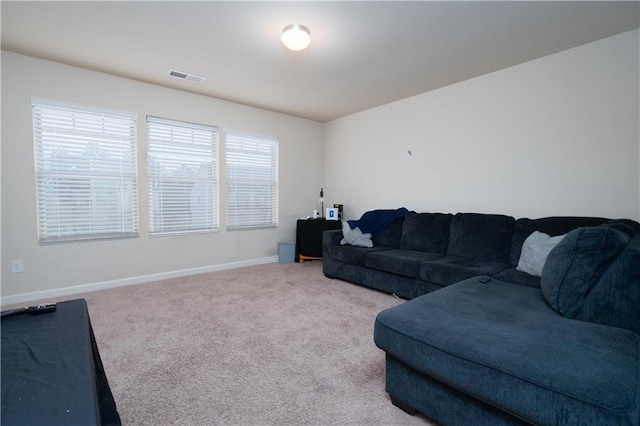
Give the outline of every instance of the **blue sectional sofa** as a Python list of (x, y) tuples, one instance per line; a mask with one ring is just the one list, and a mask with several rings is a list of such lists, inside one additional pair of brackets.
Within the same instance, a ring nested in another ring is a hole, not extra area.
[[(374, 248), (340, 246), (339, 231), (324, 233), (324, 274), (413, 299), (377, 315), (373, 337), (377, 346), (386, 352), (386, 389), (395, 405), (410, 413), (418, 411), (444, 425), (467, 424), (594, 424), (639, 425), (640, 417), (640, 225), (633, 221), (598, 218), (554, 217), (539, 219), (516, 219), (501, 215), (412, 213), (403, 220), (395, 222), (374, 238)], [(539, 275), (520, 271), (526, 256), (530, 256), (536, 230), (552, 237), (561, 235), (547, 252)]]
[(471, 277), (485, 275), (517, 284), (539, 288), (541, 278), (517, 270), (523, 244), (526, 238), (535, 231), (542, 232), (553, 237), (564, 234), (578, 227), (597, 226), (605, 223), (633, 227), (638, 225), (633, 221), (588, 217), (552, 217), (537, 219), (522, 218), (517, 220), (510, 216), (494, 214), (464, 213), (451, 214), (411, 212), (402, 219), (394, 221), (372, 238), (373, 248), (341, 245), (342, 230), (327, 231), (323, 235), (323, 272), (328, 277), (341, 279), (409, 299), (419, 296)]

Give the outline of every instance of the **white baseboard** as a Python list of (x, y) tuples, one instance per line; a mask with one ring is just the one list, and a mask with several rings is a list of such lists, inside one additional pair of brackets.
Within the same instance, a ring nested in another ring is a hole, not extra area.
[(167, 279), (231, 269), (239, 268), (261, 264), (274, 263), (280, 261), (278, 256), (268, 257), (208, 266), (167, 272), (100, 282), (49, 290), (40, 291), (0, 297), (0, 305), (4, 306), (24, 303), (37, 300), (46, 299), (118, 287), (145, 283)]

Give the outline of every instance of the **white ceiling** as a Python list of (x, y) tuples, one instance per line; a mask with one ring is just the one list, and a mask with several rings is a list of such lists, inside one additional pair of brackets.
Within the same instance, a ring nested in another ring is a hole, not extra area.
[[(195, 2), (182, 1), (144, 2), (19, 2), (1, 1), (2, 49), (280, 112), (323, 122), (428, 91), (640, 27), (640, 2), (496, 2), (368, 1), (346, 2)], [(301, 23), (311, 30), (311, 46), (303, 52), (289, 52), (280, 42), (281, 28), (292, 23)], [(170, 68), (209, 77), (203, 85), (166, 76)]]

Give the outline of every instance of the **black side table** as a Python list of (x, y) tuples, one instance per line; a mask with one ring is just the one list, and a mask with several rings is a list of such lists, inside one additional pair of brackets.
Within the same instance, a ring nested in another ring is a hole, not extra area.
[(338, 220), (312, 219), (300, 219), (297, 221), (296, 244), (296, 261), (302, 263), (306, 260), (318, 260), (322, 259), (322, 244), (323, 232), (327, 230), (334, 230), (342, 228), (342, 222)]

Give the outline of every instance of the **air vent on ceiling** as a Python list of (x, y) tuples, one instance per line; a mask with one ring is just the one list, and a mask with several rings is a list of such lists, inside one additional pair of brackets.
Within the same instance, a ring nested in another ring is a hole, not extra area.
[(205, 82), (208, 79), (205, 77), (180, 71), (173, 70), (169, 70), (168, 75), (177, 78), (201, 84)]

